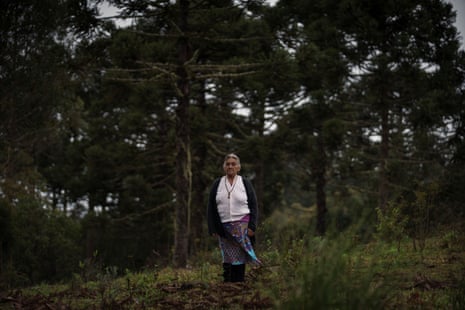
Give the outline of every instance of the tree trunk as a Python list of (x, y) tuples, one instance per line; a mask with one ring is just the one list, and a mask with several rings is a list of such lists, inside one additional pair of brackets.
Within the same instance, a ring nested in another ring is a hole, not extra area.
[(178, 91), (178, 103), (176, 111), (176, 148), (177, 152), (176, 159), (176, 189), (175, 224), (175, 233), (173, 262), (175, 267), (181, 268), (187, 266), (188, 252), (188, 240), (189, 236), (191, 181), (190, 134), (189, 114), (190, 88), (190, 84), (184, 64), (189, 60), (191, 52), (187, 36), (189, 1), (185, 0), (179, 0), (180, 16), (179, 27), (181, 31), (181, 36), (178, 41), (178, 81), (177, 85)]
[(381, 117), (381, 135), (380, 150), (379, 169), (380, 173), (379, 178), (379, 186), (378, 190), (379, 198), (379, 207), (384, 211), (386, 207), (388, 198), (388, 178), (386, 168), (386, 163), (388, 158), (389, 152), (389, 117), (388, 115), (389, 111), (386, 106), (382, 106)]
[[(204, 230), (204, 226), (203, 224), (206, 220), (206, 207), (204, 197), (204, 191), (207, 189), (209, 182), (204, 176), (205, 167), (207, 162), (208, 148), (204, 139), (197, 142), (197, 147), (193, 150), (192, 163), (194, 168), (192, 189), (191, 218), (196, 219), (191, 222), (191, 227), (189, 239), (190, 240), (189, 249), (189, 253), (195, 253), (206, 245), (205, 238), (202, 237), (208, 234)], [(205, 95), (205, 84), (201, 82), (200, 86), (198, 99), (196, 99), (199, 110), (202, 115), (206, 114), (207, 107)]]
[(325, 188), (326, 184), (326, 162), (327, 160), (325, 150), (325, 145), (323, 136), (321, 130), (319, 130), (319, 134), (317, 137), (316, 143), (317, 147), (316, 151), (317, 153), (315, 157), (316, 160), (313, 166), (314, 167), (313, 172), (315, 176), (317, 215), (316, 233), (320, 236), (324, 235), (326, 231), (326, 224), (325, 219), (327, 211), (326, 200)]
[(98, 223), (96, 222), (95, 207), (95, 200), (92, 194), (89, 194), (88, 205), (88, 212), (86, 216), (86, 224), (85, 228), (86, 236), (86, 258), (92, 258), (97, 247), (96, 242), (98, 234)]
[(258, 205), (258, 216), (265, 216), (264, 203), (264, 190), (265, 186), (264, 163), (264, 158), (263, 154), (265, 154), (263, 142), (264, 140), (265, 118), (265, 105), (264, 101), (260, 101), (261, 103), (259, 112), (257, 113), (258, 125), (256, 129), (258, 133), (259, 141), (258, 153), (255, 155), (257, 160), (255, 164), (256, 178), (254, 184), (256, 192)]
[(263, 158), (258, 158), (258, 161), (255, 166), (256, 171), (255, 188), (257, 197), (258, 207), (258, 214), (261, 218), (265, 215), (264, 204), (264, 177), (263, 162)]

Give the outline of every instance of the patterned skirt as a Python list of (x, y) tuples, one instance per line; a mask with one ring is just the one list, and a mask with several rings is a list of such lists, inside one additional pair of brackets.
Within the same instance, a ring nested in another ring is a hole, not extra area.
[(223, 263), (228, 263), (235, 265), (250, 263), (261, 265), (261, 261), (257, 257), (247, 233), (248, 229), (248, 222), (242, 221), (237, 221), (233, 222), (223, 223), (223, 224), (227, 237), (219, 237), (219, 243), (223, 259)]

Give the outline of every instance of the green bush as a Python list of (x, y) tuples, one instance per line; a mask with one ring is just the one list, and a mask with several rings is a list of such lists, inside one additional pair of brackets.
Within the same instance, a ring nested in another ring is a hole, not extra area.
[(389, 203), (385, 209), (378, 208), (376, 209), (378, 217), (377, 231), (376, 236), (381, 240), (391, 243), (396, 242), (397, 246), (397, 250), (400, 251), (400, 245), (402, 240), (406, 235), (406, 228), (409, 218), (402, 212), (405, 207), (403, 203), (396, 205)]
[(451, 297), (451, 301), (452, 309), (457, 310), (461, 309), (465, 309), (465, 276), (463, 276), (458, 286), (457, 290), (453, 293)]
[(354, 256), (350, 246), (350, 242), (343, 240), (328, 240), (317, 238), (309, 241), (306, 253), (299, 254), (301, 259), (296, 269), (294, 278), (287, 281), (289, 285), (286, 291), (290, 292), (285, 302), (279, 305), (280, 309), (382, 309), (385, 295), (380, 281), (375, 277), (370, 265), (360, 257)]
[(11, 216), (11, 237), (8, 254), (10, 263), (7, 267), (8, 272), (3, 273), (0, 285), (6, 287), (13, 287), (36, 284), (42, 282), (54, 282), (67, 279), (77, 270), (81, 251), (78, 245), (81, 234), (79, 223), (61, 213), (44, 209), (40, 202), (32, 200), (21, 200), (13, 209)]

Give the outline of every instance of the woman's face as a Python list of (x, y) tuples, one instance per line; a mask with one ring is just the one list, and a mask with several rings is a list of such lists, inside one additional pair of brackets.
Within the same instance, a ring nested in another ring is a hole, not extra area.
[(237, 160), (237, 159), (231, 157), (226, 160), (224, 164), (224, 170), (227, 176), (234, 177), (240, 170), (240, 165)]

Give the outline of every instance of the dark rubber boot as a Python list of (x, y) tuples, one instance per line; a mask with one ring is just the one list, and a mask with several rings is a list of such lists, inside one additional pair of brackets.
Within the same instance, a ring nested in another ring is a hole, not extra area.
[(223, 263), (223, 278), (224, 282), (232, 282), (232, 265), (229, 263)]
[(245, 264), (241, 264), (239, 265), (232, 265), (231, 268), (232, 272), (231, 273), (231, 282), (244, 282), (245, 280)]

